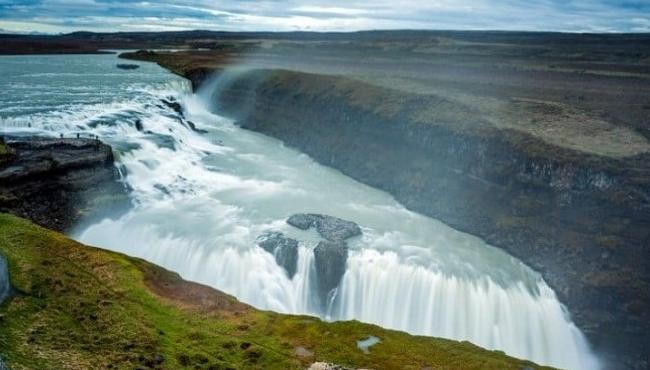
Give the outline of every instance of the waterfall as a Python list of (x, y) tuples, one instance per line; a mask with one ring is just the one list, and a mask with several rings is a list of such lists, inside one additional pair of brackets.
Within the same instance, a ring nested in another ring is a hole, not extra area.
[[(106, 69), (114, 70), (114, 56), (75, 57), (84, 69), (95, 71), (93, 79), (73, 79), (69, 84), (54, 83), (58, 99), (65, 99), (66, 105), (51, 101), (48, 94), (32, 98), (5, 120), (9, 132), (56, 135), (96, 134), (113, 146), (125, 181), (131, 189), (135, 207), (126, 214), (80, 227), (72, 236), (82, 242), (140, 257), (181, 274), (185, 278), (215, 287), (257, 307), (285, 313), (310, 314), (329, 320), (355, 319), (417, 334), (464, 340), (544, 364), (570, 369), (598, 369), (598, 365), (584, 338), (550, 288), (537, 273), (499, 249), (433, 219), (408, 211), (389, 195), (353, 180), (268, 137), (236, 127), (232, 121), (211, 112), (206, 102), (224, 81), (217, 78), (201, 94), (190, 94), (187, 83), (153, 65), (142, 65), (136, 77), (114, 73), (104, 76)], [(314, 248), (320, 239), (315, 230), (302, 231), (285, 224), (286, 217), (303, 211), (326, 214), (357, 222), (364, 234), (350, 240), (346, 271), (326, 310), (319, 304), (315, 287)], [(296, 274), (290, 279), (271, 254), (256, 245), (257, 237), (268, 230), (277, 230), (300, 241)], [(34, 83), (50, 83), (36, 75), (42, 68), (66, 70), (65, 58), (34, 67)], [(172, 98), (184, 107), (184, 118), (161, 102)], [(194, 131), (188, 121), (207, 133)], [(0, 258), (0, 274), (6, 266)]]
[(504, 287), (497, 284), (487, 276), (473, 281), (438, 272), (423, 267), (402, 264), (394, 252), (381, 253), (373, 250), (364, 250), (349, 257), (348, 266), (331, 317), (337, 319), (355, 319), (409, 332), (414, 334), (438, 336), (453, 339), (463, 339), (489, 349), (501, 349), (513, 356), (572, 369), (585, 368), (594, 368), (597, 364), (583, 354), (589, 353), (588, 345), (580, 331), (571, 323), (567, 321), (566, 313), (553, 292), (542, 280), (537, 280), (537, 291), (534, 295), (521, 282)]
[[(281, 142), (237, 127), (229, 120), (209, 112), (206, 102), (212, 94), (180, 95), (188, 120), (209, 131), (204, 135), (177, 129), (177, 123), (155, 116), (143, 120), (143, 125), (162, 132), (176, 126), (173, 148), (160, 146), (146, 136), (136, 135), (138, 148), (119, 155), (137, 203), (136, 208), (118, 220), (105, 220), (81, 231), (78, 236), (82, 241), (141, 257), (178, 272), (185, 278), (213, 286), (257, 307), (279, 312), (316, 315), (328, 320), (355, 319), (413, 333), (462, 340), (541, 363), (569, 369), (597, 369), (598, 365), (583, 335), (575, 326), (554, 293), (539, 275), (514, 258), (474, 237), (457, 231), (437, 221), (408, 211), (387, 194), (356, 182), (334, 170), (318, 165), (308, 157), (283, 146)], [(324, 311), (319, 304), (316, 291), (313, 250), (319, 239), (315, 232), (295, 229), (284, 222), (287, 217), (297, 212), (317, 212), (355, 221), (363, 228), (363, 236), (351, 241), (346, 271), (333, 299)], [(256, 245), (256, 238), (267, 230), (278, 230), (301, 241), (296, 274), (291, 280), (271, 255)], [(215, 79), (210, 89), (218, 89), (219, 79)]]

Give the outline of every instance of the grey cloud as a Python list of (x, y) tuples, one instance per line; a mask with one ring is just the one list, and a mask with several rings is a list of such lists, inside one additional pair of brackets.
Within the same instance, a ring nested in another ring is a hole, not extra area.
[(54, 28), (63, 31), (72, 31), (81, 27), (86, 30), (193, 29), (201, 28), (219, 30), (266, 30), (275, 31), (296, 30), (349, 31), (363, 29), (392, 29), (396, 28), (429, 29), (485, 29), (587, 32), (650, 32), (650, 1), (644, 0), (539, 0), (533, 1), (511, 0), (437, 0), (433, 1), (405, 0), (399, 2), (391, 0), (332, 2), (317, 0), (227, 0), (216, 2), (212, 0), (172, 0), (152, 1), (130, 0), (0, 0), (0, 27), (14, 31), (25, 31)]

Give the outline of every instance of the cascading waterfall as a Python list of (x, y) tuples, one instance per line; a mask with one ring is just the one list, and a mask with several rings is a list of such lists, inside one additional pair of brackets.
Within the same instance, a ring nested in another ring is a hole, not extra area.
[[(331, 169), (319, 165), (308, 157), (284, 146), (279, 141), (238, 128), (229, 120), (210, 112), (209, 98), (222, 81), (216, 78), (203, 94), (191, 94), (185, 83), (149, 64), (137, 73), (164, 80), (145, 84), (116, 86), (112, 94), (118, 97), (109, 104), (93, 102), (71, 105), (63, 111), (21, 115), (9, 119), (15, 131), (72, 135), (77, 132), (97, 134), (116, 148), (126, 182), (132, 188), (135, 208), (117, 219), (106, 219), (77, 231), (74, 236), (83, 242), (141, 257), (180, 273), (184, 278), (211, 285), (261, 309), (317, 315), (329, 320), (356, 319), (418, 334), (460, 339), (541, 363), (569, 369), (598, 369), (598, 364), (581, 332), (576, 328), (555, 295), (538, 274), (502, 251), (432, 219), (408, 211), (387, 194), (357, 182)], [(349, 240), (350, 250), (345, 273), (332, 302), (324, 312), (318, 304), (314, 287), (314, 248), (320, 239), (315, 230), (301, 231), (284, 223), (289, 215), (302, 212), (322, 213), (354, 221), (363, 228), (363, 236)], [(278, 230), (300, 241), (297, 272), (291, 280), (270, 254), (256, 246), (256, 237), (268, 230)], [(181, 102), (185, 110), (183, 119), (159, 101), (172, 97)], [(185, 122), (190, 121), (208, 133), (193, 131)], [(28, 129), (21, 122), (37, 122)]]

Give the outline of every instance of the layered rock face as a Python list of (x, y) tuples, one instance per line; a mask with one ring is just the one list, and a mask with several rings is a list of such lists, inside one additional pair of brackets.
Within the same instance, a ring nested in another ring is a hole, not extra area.
[[(441, 220), (455, 228), (481, 237), (491, 244), (502, 248), (540, 272), (569, 308), (573, 318), (586, 333), (598, 351), (614, 357), (624, 367), (642, 368), (648, 364), (647, 347), (650, 342), (650, 261), (647, 248), (650, 243), (650, 156), (646, 153), (623, 157), (607, 157), (555, 145), (522, 131), (492, 126), (464, 107), (434, 95), (409, 94), (360, 83), (341, 83), (341, 78), (287, 71), (252, 70), (227, 80), (213, 96), (219, 112), (236, 119), (243, 127), (275, 137), (355, 179), (388, 192), (410, 209)], [(195, 87), (199, 85), (205, 73), (188, 73)]]
[(125, 187), (119, 180), (119, 174), (115, 166), (111, 147), (94, 139), (22, 138), (8, 138), (6, 142), (8, 153), (3, 159), (0, 165), (0, 211), (12, 213), (18, 216), (28, 218), (45, 227), (60, 231), (67, 230), (83, 217), (92, 217), (95, 210), (122, 211), (130, 205)]
[(345, 272), (348, 253), (346, 242), (340, 241), (321, 241), (314, 250), (315, 267), (316, 271), (318, 290), (319, 301), (325, 306), (331, 301), (331, 296), (338, 287)]
[(292, 238), (286, 237), (283, 233), (274, 231), (269, 231), (258, 237), (258, 245), (269, 253), (273, 254), (278, 265), (284, 268), (290, 278), (293, 278), (296, 272), (298, 255), (298, 241)]

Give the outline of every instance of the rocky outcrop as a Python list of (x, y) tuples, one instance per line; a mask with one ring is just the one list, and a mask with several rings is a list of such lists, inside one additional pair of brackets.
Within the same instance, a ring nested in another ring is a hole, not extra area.
[(356, 223), (331, 216), (316, 214), (294, 214), (286, 222), (290, 225), (298, 228), (304, 230), (315, 227), (320, 236), (331, 241), (336, 241), (345, 240), (351, 237), (361, 235), (361, 229)]
[(274, 231), (268, 231), (258, 237), (258, 245), (269, 253), (274, 255), (277, 264), (284, 268), (290, 278), (293, 278), (296, 272), (298, 255), (298, 241), (294, 239), (286, 237), (283, 233)]
[(94, 139), (24, 138), (7, 138), (6, 145), (12, 155), (0, 164), (0, 211), (7, 212), (30, 219), (43, 226), (58, 231), (67, 230), (83, 217), (87, 219), (96, 215), (95, 211), (101, 208), (109, 212), (116, 212), (126, 210), (130, 205), (125, 187), (119, 180), (120, 176), (115, 166), (111, 147)]
[[(356, 82), (341, 82), (341, 78), (287, 71), (253, 70), (228, 79), (215, 96), (219, 112), (237, 120), (242, 127), (272, 136), (359, 181), (388, 192), (408, 208), (440, 220), (459, 230), (481, 237), (491, 244), (504, 249), (541, 273), (568, 307), (573, 317), (599, 352), (628, 368), (643, 368), (648, 365), (647, 346), (650, 340), (650, 260), (647, 247), (650, 243), (650, 159), (648, 153), (625, 157), (607, 157), (556, 146), (521, 131), (496, 127), (482, 121), (481, 116), (451, 101), (432, 95), (411, 94)], [(196, 88), (208, 73), (202, 70), (184, 72)]]
[(322, 310), (326, 312), (328, 303), (329, 303), (345, 272), (348, 252), (348, 247), (345, 240), (362, 234), (360, 227), (354, 222), (327, 215), (317, 214), (306, 214), (303, 213), (290, 216), (287, 220), (287, 224), (303, 230), (315, 227), (320, 236), (328, 240), (319, 242), (314, 251), (314, 262), (316, 273), (316, 280), (320, 305)]
[(319, 299), (323, 309), (326, 309), (334, 291), (338, 286), (345, 272), (348, 250), (346, 242), (340, 241), (321, 241), (314, 250), (314, 260)]

